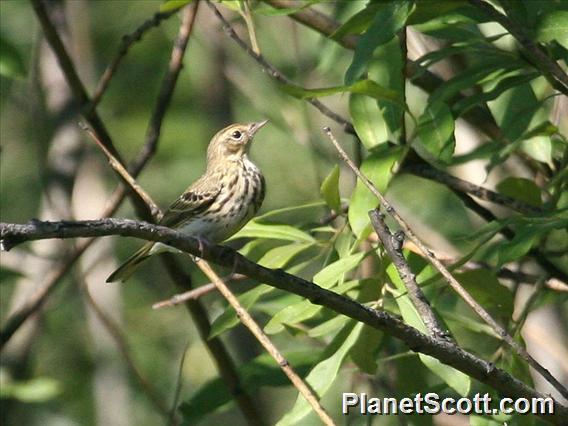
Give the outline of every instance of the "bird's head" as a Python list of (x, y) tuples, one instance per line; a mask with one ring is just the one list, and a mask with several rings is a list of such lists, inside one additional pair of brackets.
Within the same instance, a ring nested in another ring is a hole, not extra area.
[(241, 159), (248, 151), (250, 144), (256, 132), (266, 124), (268, 120), (246, 124), (233, 124), (221, 130), (214, 136), (209, 145), (207, 153), (208, 164), (216, 163), (219, 161), (236, 161)]

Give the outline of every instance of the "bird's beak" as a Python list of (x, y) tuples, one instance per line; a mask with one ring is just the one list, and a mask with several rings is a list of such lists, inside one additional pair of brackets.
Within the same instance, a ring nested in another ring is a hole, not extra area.
[(265, 121), (255, 122), (250, 124), (248, 130), (249, 136), (252, 138), (258, 130), (260, 130), (263, 126), (269, 122), (269, 120), (263, 120)]

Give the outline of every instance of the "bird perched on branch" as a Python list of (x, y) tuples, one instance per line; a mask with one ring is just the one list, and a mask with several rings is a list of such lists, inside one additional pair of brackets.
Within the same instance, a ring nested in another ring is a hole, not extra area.
[[(256, 214), (262, 204), (265, 193), (265, 182), (260, 170), (248, 157), (249, 146), (254, 136), (269, 120), (247, 124), (233, 124), (218, 132), (210, 141), (207, 152), (207, 167), (205, 173), (186, 190), (166, 211), (159, 224), (176, 229), (185, 234), (214, 243), (221, 242), (237, 232)], [(160, 243), (148, 242), (107, 278), (107, 282), (125, 281), (130, 277), (141, 262), (157, 252), (168, 251), (168, 247)]]

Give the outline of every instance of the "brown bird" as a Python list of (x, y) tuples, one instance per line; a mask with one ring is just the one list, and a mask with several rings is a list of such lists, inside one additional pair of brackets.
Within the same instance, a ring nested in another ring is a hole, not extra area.
[[(260, 170), (248, 157), (249, 146), (254, 136), (269, 120), (247, 124), (233, 124), (218, 132), (210, 141), (207, 152), (207, 167), (205, 173), (196, 181), (174, 202), (170, 206), (158, 224), (176, 229), (185, 234), (214, 243), (221, 242), (239, 231), (259, 210), (265, 195), (265, 181)], [(160, 243), (148, 242), (143, 246), (107, 278), (106, 282), (125, 281), (130, 277), (141, 262), (155, 253), (175, 250)]]

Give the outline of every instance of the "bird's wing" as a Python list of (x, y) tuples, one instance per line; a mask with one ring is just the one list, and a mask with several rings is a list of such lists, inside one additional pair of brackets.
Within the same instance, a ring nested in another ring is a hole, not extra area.
[(160, 224), (168, 227), (175, 228), (192, 217), (202, 212), (211, 206), (221, 192), (221, 185), (211, 186), (210, 184), (211, 180), (204, 177), (202, 177), (189, 187), (186, 190), (179, 198), (172, 203), (160, 221)]

